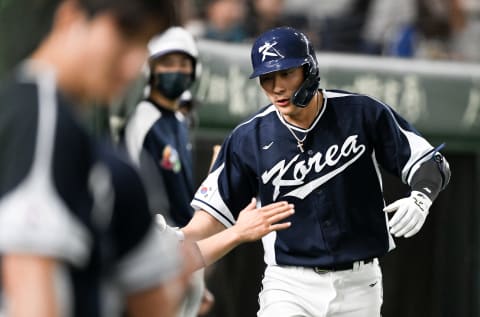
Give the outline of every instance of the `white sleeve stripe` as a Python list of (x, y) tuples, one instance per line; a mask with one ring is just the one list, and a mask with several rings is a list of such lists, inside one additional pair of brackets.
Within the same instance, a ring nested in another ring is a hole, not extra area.
[(412, 175), (412, 171), (416, 170), (415, 164), (418, 168), (418, 163), (422, 158), (426, 157), (425, 155), (432, 151), (433, 147), (424, 139), (413, 133), (401, 130), (407, 138), (410, 145), (411, 154), (409, 159), (403, 168), (402, 173), (402, 179), (404, 183), (408, 183), (408, 174)]
[(38, 107), (38, 123), (34, 159), (31, 173), (35, 176), (43, 177), (45, 180), (50, 178), (53, 153), (54, 148), (56, 124), (57, 124), (57, 109), (55, 83), (55, 78), (53, 72), (45, 72), (35, 78), (38, 89), (38, 98), (39, 102)]
[(137, 165), (139, 165), (140, 159), (140, 155), (142, 151), (144, 142), (147, 135), (154, 123), (161, 117), (161, 113), (149, 102), (143, 100), (137, 107), (132, 117), (128, 122), (125, 132), (125, 141), (127, 150), (133, 162)]
[(4, 253), (27, 253), (53, 257), (66, 260), (78, 266), (84, 265), (90, 255), (91, 237), (86, 227), (71, 212), (56, 190), (52, 176), (52, 161), (57, 121), (57, 107), (54, 75), (50, 72), (45, 72), (33, 78), (37, 83), (39, 98), (37, 135), (33, 163), (28, 175), (23, 179), (21, 183), (0, 200), (0, 251)]
[(369, 98), (373, 99), (383, 105), (388, 112), (400, 131), (403, 133), (407, 140), (411, 153), (409, 158), (402, 170), (402, 176), (401, 178), (403, 182), (408, 184), (409, 180), (409, 175), (413, 175), (412, 173), (419, 167), (415, 167), (418, 161), (422, 159), (427, 154), (432, 151), (433, 147), (422, 137), (410, 131), (407, 131), (402, 128), (396, 119), (390, 108), (386, 104), (379, 100), (374, 97), (368, 96)]
[[(223, 223), (226, 227), (230, 227), (231, 225), (235, 223), (235, 217), (232, 213), (229, 208), (224, 201), (219, 189), (218, 183), (220, 175), (224, 169), (225, 165), (223, 162), (219, 167), (210, 173), (197, 191), (191, 204), (194, 209), (197, 209), (199, 207), (203, 208), (209, 212), (213, 215), (217, 214), (217, 219)], [(196, 206), (195, 202), (201, 203), (201, 206)]]
[(431, 159), (438, 152), (444, 147), (444, 144), (442, 144), (438, 146), (429, 151), (423, 156), (415, 162), (408, 174), (408, 183), (410, 186), (411, 179), (412, 181), (413, 176), (420, 166), (425, 162)]
[(343, 93), (331, 91), (323, 90), (322, 91), (326, 98), (336, 98), (352, 96), (355, 94), (347, 93)]
[(53, 257), (59, 259), (66, 260), (77, 266), (83, 266), (89, 258), (92, 239), (87, 229), (71, 212), (64, 202), (59, 196), (50, 179), (47, 180), (39, 174), (32, 171), (23, 182), (7, 195), (0, 200), (0, 251), (4, 253), (27, 253)]
[(429, 151), (422, 156), (417, 159), (412, 165), (409, 170), (406, 174), (407, 184), (410, 184), (412, 178), (416, 171), (420, 166), (423, 163), (431, 158), (431, 154), (436, 150), (433, 149)]
[(194, 206), (197, 210), (201, 209), (209, 213), (210, 214), (219, 221), (227, 228), (228, 228), (234, 225), (235, 221), (233, 221), (228, 217), (208, 203), (197, 198), (194, 198), (192, 202), (192, 206)]
[(382, 192), (383, 192), (383, 183), (382, 176), (380, 171), (379, 164), (376, 158), (375, 151), (373, 151), (371, 156), (372, 158), (373, 163), (379, 184)]

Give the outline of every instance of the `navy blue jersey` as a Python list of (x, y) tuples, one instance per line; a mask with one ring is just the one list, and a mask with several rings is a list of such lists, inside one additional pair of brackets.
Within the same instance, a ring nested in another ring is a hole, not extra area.
[[(141, 181), (134, 168), (127, 164), (117, 153), (90, 137), (76, 119), (71, 103), (57, 92), (53, 75), (49, 72), (31, 73), (26, 63), (18, 74), (3, 82), (0, 91), (0, 229), (0, 253), (25, 253), (58, 258), (68, 289), (61, 294), (71, 299), (59, 302), (61, 307), (68, 303), (73, 305), (61, 309), (65, 316), (119, 316), (123, 308), (112, 304), (112, 294), (119, 297), (117, 303), (121, 303), (124, 296), (156, 285), (178, 273), (178, 259), (173, 252), (165, 253), (162, 239), (153, 222)], [(107, 299), (111, 305), (104, 305)]]
[[(409, 184), (413, 174), (424, 161), (429, 160), (434, 149), (413, 127), (388, 106), (367, 96), (345, 92), (323, 90), (324, 102), (322, 109), (308, 129), (302, 129), (286, 122), (273, 105), (263, 108), (247, 121), (236, 127), (226, 140), (210, 174), (197, 191), (192, 202), (193, 208), (206, 210), (227, 227), (234, 225), (239, 213), (255, 196), (261, 205), (279, 201), (286, 201), (295, 204), (295, 214), (287, 220), (293, 222), (289, 229), (269, 234), (263, 240), (266, 264), (306, 266), (329, 266), (383, 255), (395, 246), (388, 230), (386, 214), (382, 211), (384, 203), (379, 165)], [(301, 139), (306, 135), (303, 153), (299, 150), (296, 140), (287, 126)]]
[(191, 145), (189, 138), (188, 130), (184, 116), (179, 112), (172, 112), (148, 100), (140, 102), (128, 123), (125, 132), (125, 143), (128, 151), (134, 163), (138, 165), (145, 175), (146, 182), (151, 188), (153, 194), (157, 197), (157, 201), (153, 203), (155, 211), (164, 214), (173, 221), (176, 226), (183, 227), (189, 222), (193, 214), (193, 210), (189, 204), (194, 194), (193, 175), (193, 166), (191, 156)]

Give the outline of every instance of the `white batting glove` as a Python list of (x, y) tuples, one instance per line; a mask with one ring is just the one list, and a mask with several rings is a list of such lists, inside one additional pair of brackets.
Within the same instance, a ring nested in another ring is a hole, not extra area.
[(390, 232), (396, 237), (404, 236), (406, 239), (414, 235), (420, 230), (424, 223), (428, 214), (432, 201), (424, 194), (418, 191), (412, 191), (410, 196), (406, 198), (400, 199), (387, 206), (383, 210), (386, 212), (392, 212), (396, 211), (394, 215), (388, 224), (390, 228)]
[(163, 215), (159, 214), (156, 214), (155, 217), (157, 228), (163, 233), (171, 237), (176, 237), (174, 238), (181, 242), (185, 240), (185, 237), (182, 231), (177, 227), (172, 227), (168, 225)]

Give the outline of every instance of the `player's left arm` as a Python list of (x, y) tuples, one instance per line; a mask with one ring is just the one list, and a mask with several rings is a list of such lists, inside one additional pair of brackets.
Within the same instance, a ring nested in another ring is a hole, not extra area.
[(431, 155), (431, 158), (422, 163), (412, 176), (410, 182), (411, 192), (410, 196), (396, 201), (384, 208), (386, 212), (396, 212), (389, 222), (390, 232), (397, 237), (403, 236), (407, 238), (413, 236), (420, 230), (424, 223), (429, 212), (429, 209), (441, 190), (443, 190), (449, 183), (451, 173), (449, 165), (445, 157), (436, 149)]

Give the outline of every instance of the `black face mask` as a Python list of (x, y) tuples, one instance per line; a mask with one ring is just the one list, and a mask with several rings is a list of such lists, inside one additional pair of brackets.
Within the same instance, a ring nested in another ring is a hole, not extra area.
[(155, 89), (157, 90), (168, 99), (174, 100), (181, 96), (181, 94), (189, 88), (192, 83), (192, 75), (179, 72), (171, 72), (167, 73), (158, 73), (154, 74), (155, 84)]

